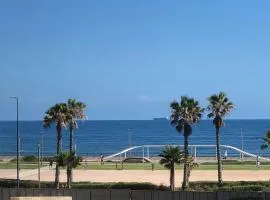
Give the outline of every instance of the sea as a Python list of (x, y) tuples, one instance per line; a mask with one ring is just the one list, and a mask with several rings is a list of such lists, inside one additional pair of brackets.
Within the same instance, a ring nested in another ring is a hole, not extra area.
[[(78, 127), (74, 133), (77, 154), (83, 156), (98, 156), (102, 155), (107, 156), (118, 152), (131, 146), (142, 145), (183, 145), (183, 135), (178, 133), (168, 120), (123, 120), (93, 121), (82, 121), (78, 122)], [(270, 126), (270, 120), (225, 120), (225, 126), (221, 128), (221, 145), (230, 145), (254, 154), (261, 156), (270, 156), (270, 150), (261, 151), (260, 147), (263, 142), (262, 138), (265, 132)], [(37, 155), (38, 147), (38, 143), (42, 143), (42, 154), (47, 156), (56, 154), (56, 128), (54, 124), (50, 129), (43, 130), (42, 121), (19, 121), (20, 145), (20, 155)], [(16, 121), (0, 121), (0, 155), (11, 156), (16, 154)], [(211, 120), (202, 120), (200, 123), (193, 126), (192, 134), (189, 138), (189, 144), (194, 145), (215, 145), (215, 129)], [(197, 156), (215, 156), (215, 148), (197, 148)], [(63, 150), (68, 151), (69, 139), (69, 129), (63, 128)], [(157, 155), (161, 149), (155, 148), (149, 148), (150, 155)], [(228, 149), (228, 156), (237, 156), (240, 154)], [(139, 152), (134, 152), (134, 155), (142, 153), (140, 149)], [(221, 149), (223, 154), (225, 150)], [(190, 151), (192, 155), (192, 149)]]

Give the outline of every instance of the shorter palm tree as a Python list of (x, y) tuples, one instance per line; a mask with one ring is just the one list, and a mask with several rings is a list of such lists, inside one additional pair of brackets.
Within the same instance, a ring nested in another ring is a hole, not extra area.
[(270, 143), (270, 130), (268, 130), (264, 133), (264, 137), (262, 139), (264, 140), (264, 144), (261, 145), (261, 149), (263, 150), (269, 147)]
[(159, 155), (161, 158), (162, 159), (158, 162), (163, 165), (168, 169), (170, 170), (170, 187), (173, 192), (175, 189), (175, 164), (180, 164), (184, 159), (184, 152), (180, 151), (181, 150), (177, 147), (168, 146), (164, 146), (166, 147), (162, 150), (160, 155)]
[[(70, 155), (70, 152), (62, 152), (64, 153), (60, 153), (57, 157), (56, 155), (54, 159), (55, 161), (59, 167), (67, 168), (67, 170), (75, 168), (79, 166), (82, 161), (82, 158), (78, 156), (76, 156), (75, 152), (72, 152)], [(69, 178), (67, 175), (67, 186), (70, 187)]]
[(191, 171), (195, 168), (199, 166), (199, 164), (195, 162), (194, 161), (194, 157), (193, 156), (189, 156), (187, 163), (189, 164), (187, 164), (188, 168), (187, 166), (187, 172), (188, 180), (188, 182), (191, 174)]

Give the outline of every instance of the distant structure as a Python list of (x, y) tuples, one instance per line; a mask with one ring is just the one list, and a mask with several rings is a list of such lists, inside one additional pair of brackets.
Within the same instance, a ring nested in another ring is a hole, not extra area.
[(168, 121), (169, 120), (168, 117), (161, 117), (157, 118), (153, 118), (154, 121)]

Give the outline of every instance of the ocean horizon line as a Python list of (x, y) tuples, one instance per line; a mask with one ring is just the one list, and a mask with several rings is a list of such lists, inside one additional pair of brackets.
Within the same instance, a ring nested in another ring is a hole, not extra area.
[[(77, 121), (163, 121), (163, 120), (154, 120), (154, 118), (152, 119), (94, 119), (80, 120)], [(226, 119), (226, 118), (223, 120), (230, 121), (241, 121), (258, 120), (270, 120), (270, 118), (232, 118)], [(19, 122), (41, 122), (44, 120), (28, 120), (22, 119), (24, 120), (19, 120)], [(0, 122), (16, 122), (16, 120), (0, 120)], [(201, 119), (201, 121), (210, 121), (213, 119)]]

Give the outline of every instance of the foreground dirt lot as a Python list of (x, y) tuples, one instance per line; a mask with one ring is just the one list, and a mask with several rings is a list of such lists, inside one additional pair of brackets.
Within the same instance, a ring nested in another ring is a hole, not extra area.
[[(154, 171), (146, 170), (74, 170), (74, 181), (78, 182), (80, 181), (103, 182), (150, 182), (158, 185), (162, 184), (165, 185), (169, 185), (169, 171), (165, 170), (158, 170)], [(264, 170), (227, 170), (223, 171), (223, 181), (248, 181), (269, 180), (270, 176), (270, 171)], [(217, 181), (217, 172), (214, 170), (194, 170), (191, 174), (191, 181)], [(20, 170), (20, 179), (25, 180), (37, 180), (37, 175), (38, 171), (36, 170)], [(43, 168), (41, 170), (41, 181), (53, 181), (55, 172), (53, 169)], [(0, 169), (0, 178), (16, 178), (16, 170), (12, 169)], [(176, 185), (180, 186), (182, 178), (182, 170), (176, 170)], [(60, 180), (65, 183), (66, 180), (66, 171), (62, 169)]]

